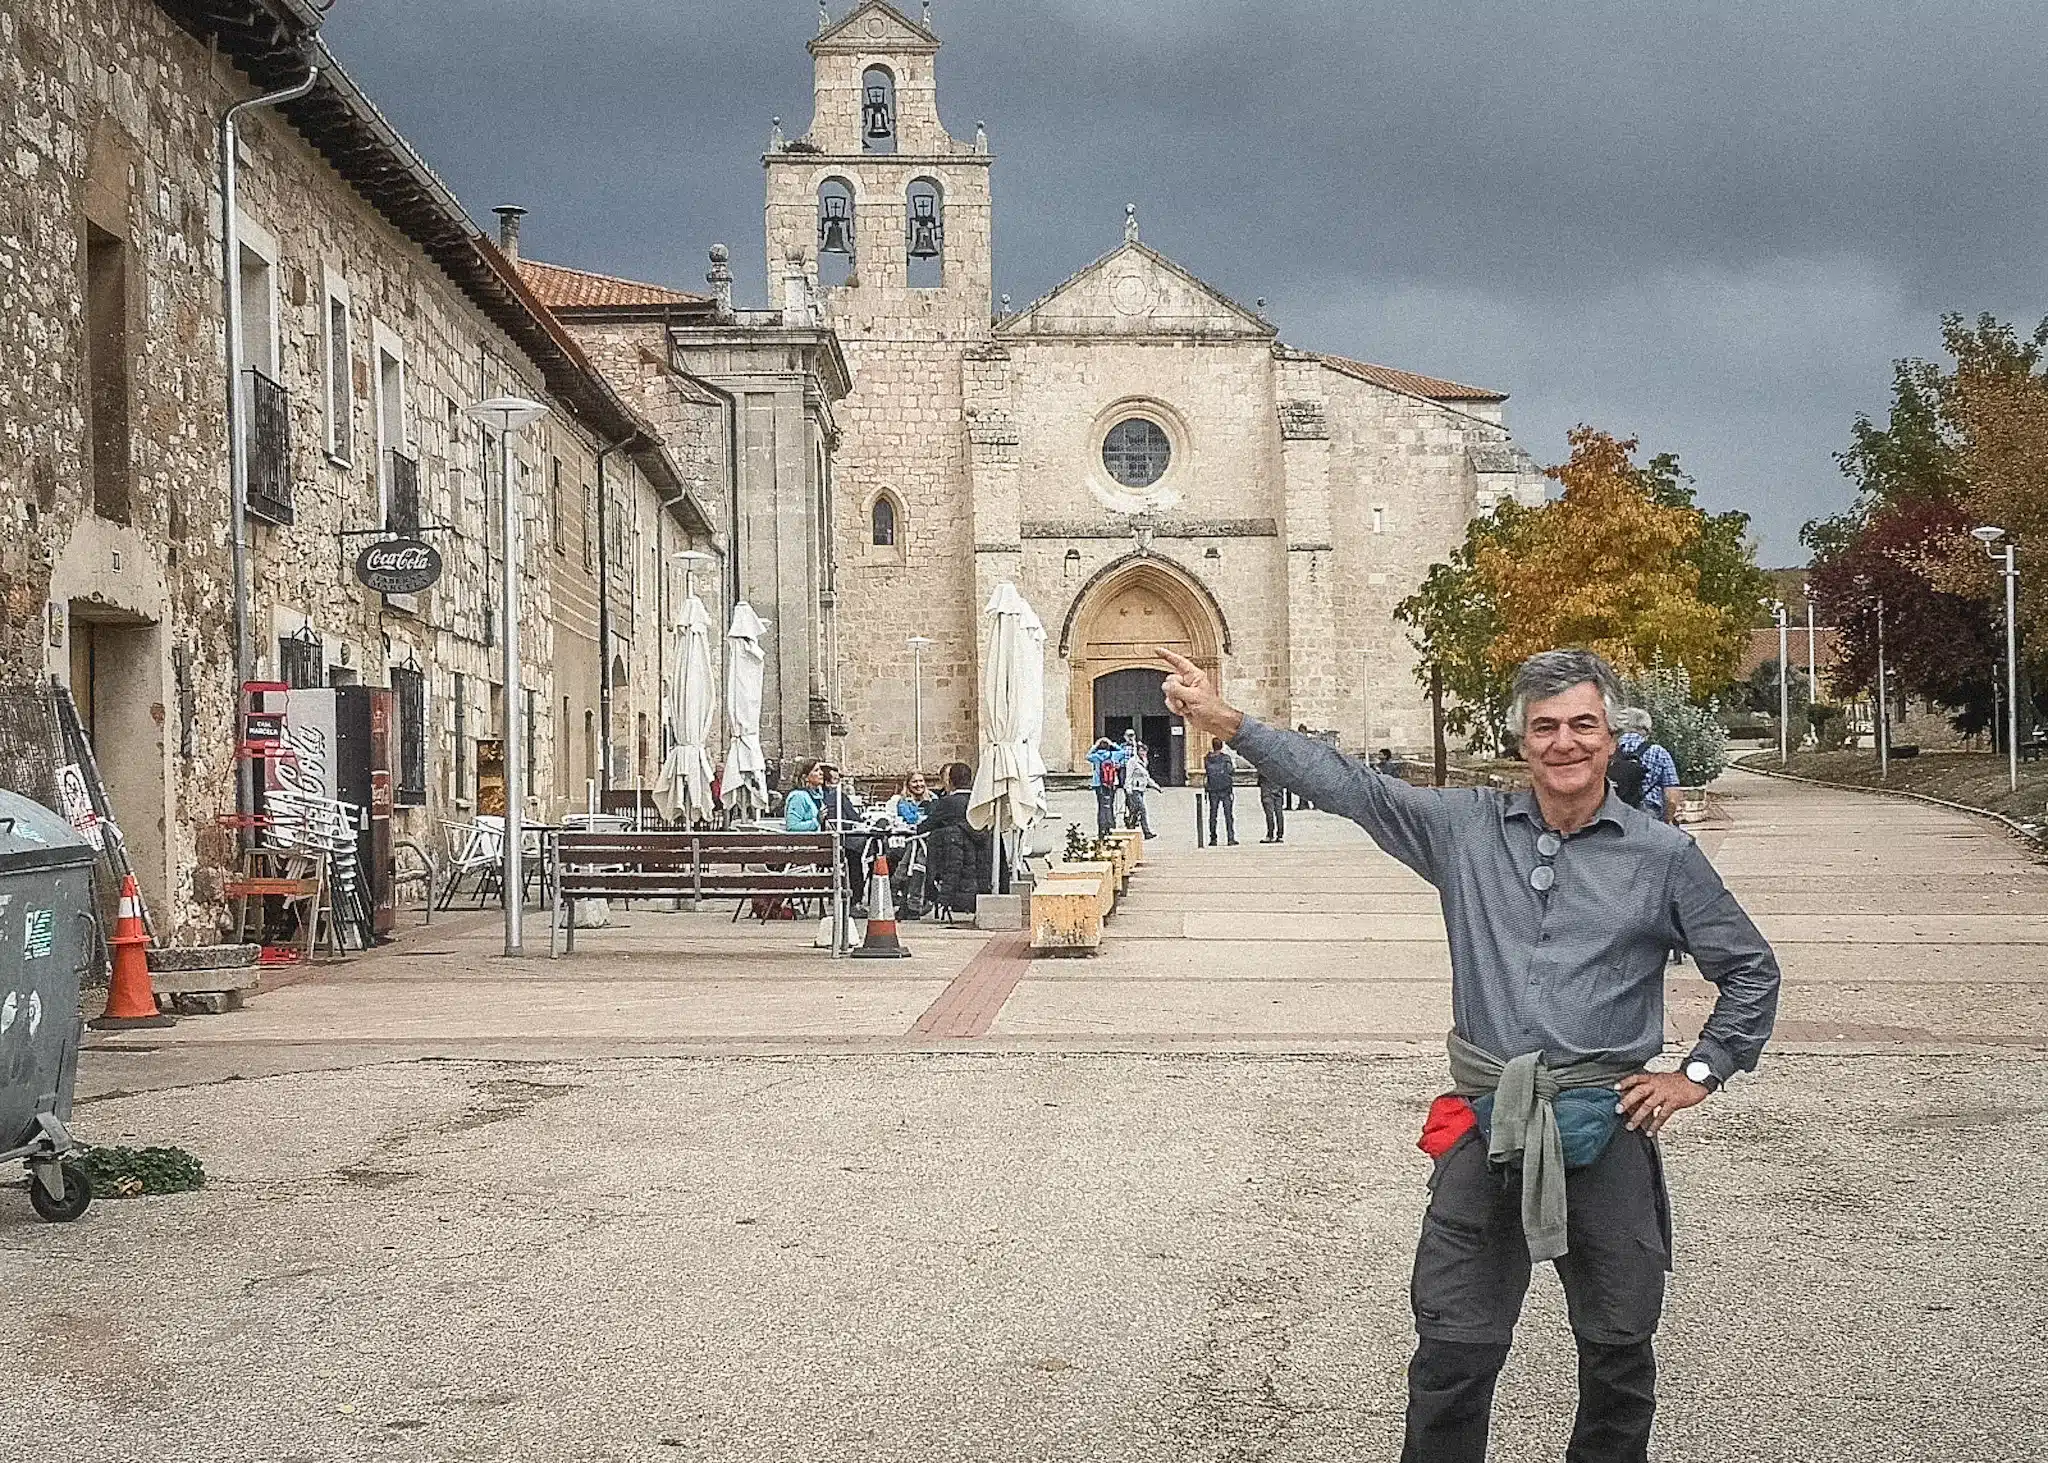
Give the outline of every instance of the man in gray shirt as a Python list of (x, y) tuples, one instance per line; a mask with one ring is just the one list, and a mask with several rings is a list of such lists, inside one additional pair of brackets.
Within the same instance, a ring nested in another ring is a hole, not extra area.
[[(1774, 1023), (1780, 975), (1771, 949), (1689, 836), (1624, 804), (1606, 783), (1622, 696), (1610, 666), (1590, 652), (1553, 650), (1517, 669), (1510, 722), (1520, 730), (1533, 790), (1423, 789), (1377, 774), (1321, 742), (1263, 725), (1225, 704), (1206, 672), (1164, 650), (1174, 672), (1164, 687), (1170, 707), (1200, 731), (1225, 738), (1263, 773), (1361, 825), (1385, 850), (1438, 887), (1451, 950), (1453, 1029), (1448, 1040), (1455, 1089), (1432, 1108), (1422, 1145), (1437, 1159), (1411, 1287), (1419, 1343), (1412, 1365), (1404, 1463), (1479, 1463), (1485, 1453), (1492, 1398), (1534, 1262), (1553, 1260), (1563, 1283), (1580, 1356), (1580, 1404), (1566, 1463), (1643, 1463), (1656, 1404), (1653, 1345), (1671, 1253), (1669, 1206), (1656, 1137), (1670, 1117), (1701, 1102), (1738, 1072), (1753, 1070)], [(1643, 1070), (1663, 1049), (1665, 956), (1670, 948), (1687, 949), (1720, 994), (1692, 1052), (1676, 1073)]]

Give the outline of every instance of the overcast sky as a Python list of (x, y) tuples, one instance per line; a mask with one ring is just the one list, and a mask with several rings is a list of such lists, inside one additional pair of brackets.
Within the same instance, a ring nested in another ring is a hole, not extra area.
[[(1509, 424), (1540, 461), (1556, 462), (1580, 420), (1681, 455), (1708, 506), (1752, 513), (1767, 563), (1799, 562), (1798, 525), (1850, 500), (1833, 460), (1856, 410), (1883, 412), (1893, 358), (1934, 353), (1941, 312), (1989, 310), (2030, 325), (2048, 311), (2048, 90), (2038, 84), (2048, 7), (2026, 0), (1435, 0), (936, 0), (942, 113), (957, 137), (985, 118), (996, 163), (998, 290), (1026, 302), (1118, 243), (1124, 203), (1138, 203), (1146, 241), (1238, 299), (1265, 297), (1286, 341), (1510, 391)], [(774, 115), (796, 136), (809, 122), (812, 0), (337, 0), (326, 27), (330, 46), (482, 222), (501, 201), (529, 207), (524, 247), (531, 256), (701, 290), (708, 246), (729, 242), (747, 296), (762, 298), (760, 157)]]

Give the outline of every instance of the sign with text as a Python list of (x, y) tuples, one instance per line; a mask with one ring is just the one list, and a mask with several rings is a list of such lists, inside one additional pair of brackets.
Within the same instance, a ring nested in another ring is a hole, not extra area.
[(443, 570), (442, 557), (434, 547), (420, 540), (400, 537), (372, 543), (363, 549), (355, 564), (355, 576), (366, 587), (387, 595), (411, 594), (424, 591), (437, 582)]

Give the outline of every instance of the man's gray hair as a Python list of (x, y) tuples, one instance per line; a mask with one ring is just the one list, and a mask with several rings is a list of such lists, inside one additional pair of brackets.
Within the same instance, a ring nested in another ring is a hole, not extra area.
[(1625, 706), (1620, 711), (1615, 724), (1618, 731), (1626, 733), (1633, 733), (1647, 736), (1652, 732), (1654, 724), (1652, 716), (1645, 708), (1633, 706)]
[(1513, 680), (1509, 724), (1519, 734), (1527, 734), (1527, 710), (1532, 703), (1554, 698), (1580, 685), (1591, 684), (1599, 691), (1611, 729), (1621, 726), (1622, 693), (1618, 678), (1609, 663), (1595, 652), (1580, 650), (1552, 650), (1529, 657), (1516, 670)]

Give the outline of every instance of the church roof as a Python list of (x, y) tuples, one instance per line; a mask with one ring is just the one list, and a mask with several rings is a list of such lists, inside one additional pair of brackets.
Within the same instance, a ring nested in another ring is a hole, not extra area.
[(1326, 366), (1343, 374), (1376, 386), (1437, 401), (1499, 402), (1507, 400), (1507, 393), (1417, 374), (1386, 366), (1363, 362), (1335, 355), (1319, 353), (1319, 357)]
[(667, 287), (521, 258), (516, 266), (523, 282), (551, 309), (701, 305), (708, 302), (708, 297), (679, 291)]

